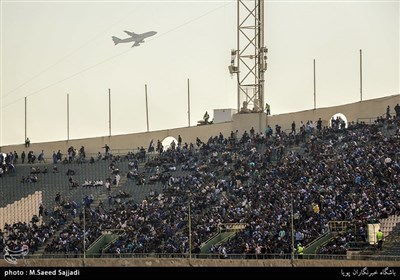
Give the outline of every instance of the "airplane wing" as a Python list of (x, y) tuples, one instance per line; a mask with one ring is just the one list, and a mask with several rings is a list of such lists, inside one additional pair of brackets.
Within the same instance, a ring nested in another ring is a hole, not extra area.
[(134, 37), (134, 36), (138, 35), (136, 33), (127, 31), (123, 31), (130, 36)]

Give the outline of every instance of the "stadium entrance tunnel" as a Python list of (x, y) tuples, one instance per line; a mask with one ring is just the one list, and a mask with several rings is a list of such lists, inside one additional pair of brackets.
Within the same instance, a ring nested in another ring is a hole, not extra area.
[(178, 143), (177, 139), (171, 136), (169, 136), (167, 137), (163, 140), (162, 139), (163, 151), (164, 151), (168, 150), (171, 146), (172, 142), (175, 142), (176, 147)]
[(347, 128), (348, 126), (348, 121), (345, 115), (341, 113), (336, 113), (330, 118), (329, 127), (340, 128), (338, 129)]

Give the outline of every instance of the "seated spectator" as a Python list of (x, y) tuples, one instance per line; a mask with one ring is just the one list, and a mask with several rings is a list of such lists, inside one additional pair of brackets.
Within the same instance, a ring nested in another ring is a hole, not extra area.
[(70, 169), (68, 169), (66, 173), (67, 176), (71, 176), (76, 174), (76, 172), (74, 170)]

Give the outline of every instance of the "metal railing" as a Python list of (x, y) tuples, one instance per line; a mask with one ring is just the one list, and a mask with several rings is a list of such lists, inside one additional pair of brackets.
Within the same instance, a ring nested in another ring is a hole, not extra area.
[(385, 118), (386, 120), (386, 111), (385, 113), (376, 117), (369, 117), (361, 118), (357, 118), (357, 122), (364, 122), (366, 124), (374, 124), (378, 119), (379, 118)]
[[(223, 255), (218, 253), (214, 254), (201, 253), (197, 254), (191, 254), (192, 259), (225, 259), (232, 260), (236, 259), (247, 260), (263, 260), (276, 259), (287, 260), (291, 259), (291, 254), (247, 254), (249, 253)], [(339, 255), (317, 254), (304, 254), (301, 259), (310, 260), (356, 260), (379, 261), (400, 261), (400, 255)], [(90, 257), (86, 256), (86, 259), (93, 258), (112, 258), (135, 259), (139, 258), (144, 259), (148, 258), (179, 259), (189, 259), (190, 257), (188, 253), (134, 253), (106, 254), (92, 254)], [(33, 255), (29, 254), (23, 257), (23, 259), (60, 259), (73, 258), (84, 259), (84, 255), (81, 253), (77, 254), (73, 252), (65, 253), (66, 252), (54, 253), (44, 253), (40, 255)], [(297, 254), (294, 259), (300, 259)], [(0, 255), (1, 259), (3, 256), (1, 253)]]
[(246, 223), (226, 223), (218, 225), (217, 230), (217, 232), (210, 237), (204, 242), (202, 242), (200, 247), (202, 247), (208, 243), (222, 232), (235, 231), (239, 231), (244, 229), (247, 225)]
[(239, 231), (245, 229), (247, 225), (247, 223), (223, 223), (225, 224), (220, 224), (218, 227), (218, 232), (235, 231)]
[(332, 232), (346, 233), (349, 229), (353, 230), (353, 232), (356, 232), (356, 224), (350, 221), (330, 221), (328, 222), (329, 230)]

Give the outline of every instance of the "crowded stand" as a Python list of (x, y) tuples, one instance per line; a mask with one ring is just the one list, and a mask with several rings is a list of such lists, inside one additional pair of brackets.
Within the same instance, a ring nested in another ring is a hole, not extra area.
[[(355, 123), (346, 124), (341, 118), (332, 119), (329, 127), (322, 127), (321, 120), (301, 122), (298, 129), (293, 121), (291, 132), (287, 133), (277, 124), (273, 130), (269, 125), (264, 133), (255, 133), (254, 127), (240, 135), (234, 130), (228, 136), (221, 133), (208, 139), (197, 139), (196, 143), (174, 142), (165, 151), (160, 141), (157, 142), (156, 154), (149, 155), (143, 147), (122, 157), (112, 155), (110, 147), (104, 145), (105, 153), (87, 160), (83, 145), (78, 153), (73, 147), (68, 149), (66, 158), (62, 158), (61, 151), (54, 153), (49, 167), (53, 172), (35, 165), (36, 157), (32, 151), (27, 154), (31, 174), (23, 174), (29, 169), (19, 168), (17, 153), (7, 153), (0, 180), (13, 176), (21, 177), (21, 187), (37, 184), (60, 182), (64, 188), (62, 194), (57, 193), (52, 203), (46, 201), (47, 206), (52, 209), (39, 221), (21, 222), (5, 225), (0, 233), (0, 250), (6, 246), (15, 250), (27, 244), (33, 254), (42, 245), (46, 253), (71, 254), (77, 257), (106, 231), (117, 232), (119, 237), (100, 253), (104, 256), (120, 257), (135, 254), (161, 254), (165, 256), (186, 256), (190, 249), (198, 251), (216, 233), (221, 225), (228, 223), (243, 223), (247, 226), (227, 241), (212, 246), (207, 253), (222, 257), (259, 258), (290, 255), (292, 251), (292, 229), (294, 237), (294, 248), (307, 244), (329, 231), (329, 221), (348, 221), (357, 230), (342, 232), (324, 246), (318, 249), (318, 254), (345, 254), (357, 240), (366, 243), (367, 223), (400, 214), (400, 119), (390, 118), (377, 118), (375, 124)], [(101, 193), (106, 193), (106, 199), (93, 207), (94, 202)], [(45, 162), (44, 156), (38, 156), (39, 162)], [(145, 187), (147, 192), (136, 195)], [(189, 245), (189, 229), (192, 243)], [(56, 173), (52, 165), (58, 166)]]

